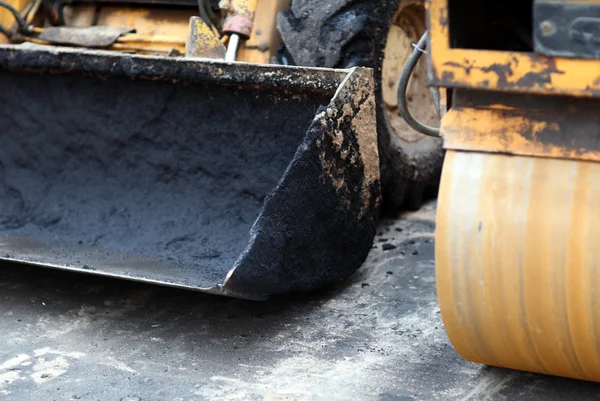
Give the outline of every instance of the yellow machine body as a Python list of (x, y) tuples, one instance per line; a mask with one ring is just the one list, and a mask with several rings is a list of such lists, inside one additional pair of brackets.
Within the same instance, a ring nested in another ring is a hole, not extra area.
[[(461, 87), (492, 91), (503, 91), (525, 93), (566, 95), (583, 97), (600, 96), (600, 63), (596, 60), (589, 60), (570, 58), (548, 57), (536, 53), (508, 51), (495, 51), (479, 49), (452, 48), (450, 41), (448, 0), (431, 0), (428, 4), (428, 15), (431, 50), (430, 84), (437, 86), (456, 88)], [(587, 4), (599, 2), (587, 0)]]
[[(105, 49), (109, 50), (139, 54), (153, 55), (185, 54), (190, 39), (195, 32), (189, 20), (199, 13), (195, 8), (167, 7), (151, 7), (145, 4), (137, 6), (96, 3), (74, 3), (64, 5), (63, 11), (65, 27), (89, 27), (93, 26), (127, 28), (133, 31), (122, 35), (111, 45)], [(276, 52), (281, 40), (275, 24), (277, 13), (288, 8), (289, 2), (284, 0), (229, 0), (227, 6), (230, 11), (253, 15), (253, 34), (241, 44), (237, 56), (237, 61), (261, 64), (268, 64)], [(18, 10), (27, 12), (29, 22), (40, 22), (36, 16), (43, 1), (32, 2), (28, 0), (9, 0), (8, 3)], [(217, 46), (226, 44), (228, 39), (226, 35), (222, 38), (213, 34), (204, 36), (198, 45), (205, 51), (201, 56), (207, 58), (214, 58), (210, 50)], [(0, 8), (0, 24), (10, 28), (15, 22), (14, 17), (6, 9)], [(43, 44), (48, 42), (34, 38), (22, 38), (26, 41)], [(11, 42), (4, 35), (0, 35), (0, 44)], [(33, 32), (41, 34), (45, 27), (36, 27)]]
[(447, 150), (438, 202), (436, 244), (436, 267), (438, 294), (443, 321), (451, 342), (460, 355), (471, 361), (488, 365), (600, 382), (600, 249), (595, 242), (600, 235), (600, 135), (596, 111), (600, 105), (600, 60), (574, 57), (553, 57), (533, 51), (526, 52), (453, 47), (450, 26), (453, 22), (448, 0), (431, 0), (429, 4), (430, 52), (430, 83), (447, 88), (452, 92), (452, 106), (442, 121), (441, 132)]

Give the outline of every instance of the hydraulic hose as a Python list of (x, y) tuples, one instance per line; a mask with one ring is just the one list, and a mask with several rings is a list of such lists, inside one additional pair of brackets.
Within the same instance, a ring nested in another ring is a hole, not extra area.
[(417, 44), (409, 57), (407, 62), (402, 72), (398, 86), (398, 108), (400, 113), (409, 126), (421, 133), (428, 136), (436, 137), (440, 137), (440, 130), (436, 128), (428, 126), (416, 120), (409, 111), (406, 95), (408, 84), (411, 76), (421, 56), (425, 51), (427, 46), (428, 32), (426, 31)]

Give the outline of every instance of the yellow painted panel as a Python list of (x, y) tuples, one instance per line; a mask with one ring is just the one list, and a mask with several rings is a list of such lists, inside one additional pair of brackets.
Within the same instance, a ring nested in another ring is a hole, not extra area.
[(286, 10), (289, 6), (289, 0), (258, 0), (254, 20), (254, 26), (252, 34), (249, 40), (245, 42), (238, 52), (238, 60), (251, 63), (266, 64), (270, 63), (271, 56), (275, 55), (278, 47), (281, 42), (281, 38), (276, 26), (276, 19), (279, 12)]
[(547, 57), (533, 53), (505, 52), (474, 49), (458, 49), (450, 48), (449, 29), (448, 0), (430, 0), (428, 4), (431, 62), (430, 71), (432, 85), (451, 87), (466, 87), (490, 90), (547, 94), (559, 94), (592, 97), (600, 97), (600, 60), (590, 60)]

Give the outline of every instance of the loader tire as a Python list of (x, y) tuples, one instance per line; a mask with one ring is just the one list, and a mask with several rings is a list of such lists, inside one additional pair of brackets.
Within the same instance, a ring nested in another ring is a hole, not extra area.
[[(404, 122), (397, 110), (397, 98), (395, 94), (400, 73), (406, 59), (412, 50), (412, 43), (416, 43), (425, 30), (424, 0), (293, 0), (289, 11), (279, 13), (277, 24), (284, 43), (283, 57), (289, 64), (333, 68), (370, 67), (374, 69), (376, 86), (377, 118), (384, 211), (395, 211), (401, 208), (415, 209), (419, 207), (425, 198), (436, 196), (444, 157), (441, 140), (425, 136), (414, 131)], [(408, 93), (409, 105), (416, 117), (431, 125), (439, 124), (439, 116), (431, 100), (426, 80), (425, 60), (421, 60), (411, 80)], [(387, 48), (388, 38), (392, 38)], [(386, 66), (384, 75), (384, 58)]]

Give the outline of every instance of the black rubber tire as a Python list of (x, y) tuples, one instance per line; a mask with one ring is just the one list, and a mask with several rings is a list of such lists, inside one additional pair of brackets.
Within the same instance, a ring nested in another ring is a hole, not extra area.
[(436, 196), (443, 159), (441, 140), (425, 138), (422, 142), (428, 145), (419, 147), (404, 141), (395, 134), (387, 120), (381, 89), (383, 57), (388, 33), (394, 17), (400, 6), (400, 0), (293, 0), (289, 11), (283, 12), (278, 16), (277, 24), (284, 43), (284, 53), (291, 64), (317, 67), (346, 68), (361, 66), (374, 68), (377, 104), (377, 117), (384, 211), (390, 212), (403, 208), (414, 209), (419, 207), (425, 198), (430, 198)]

